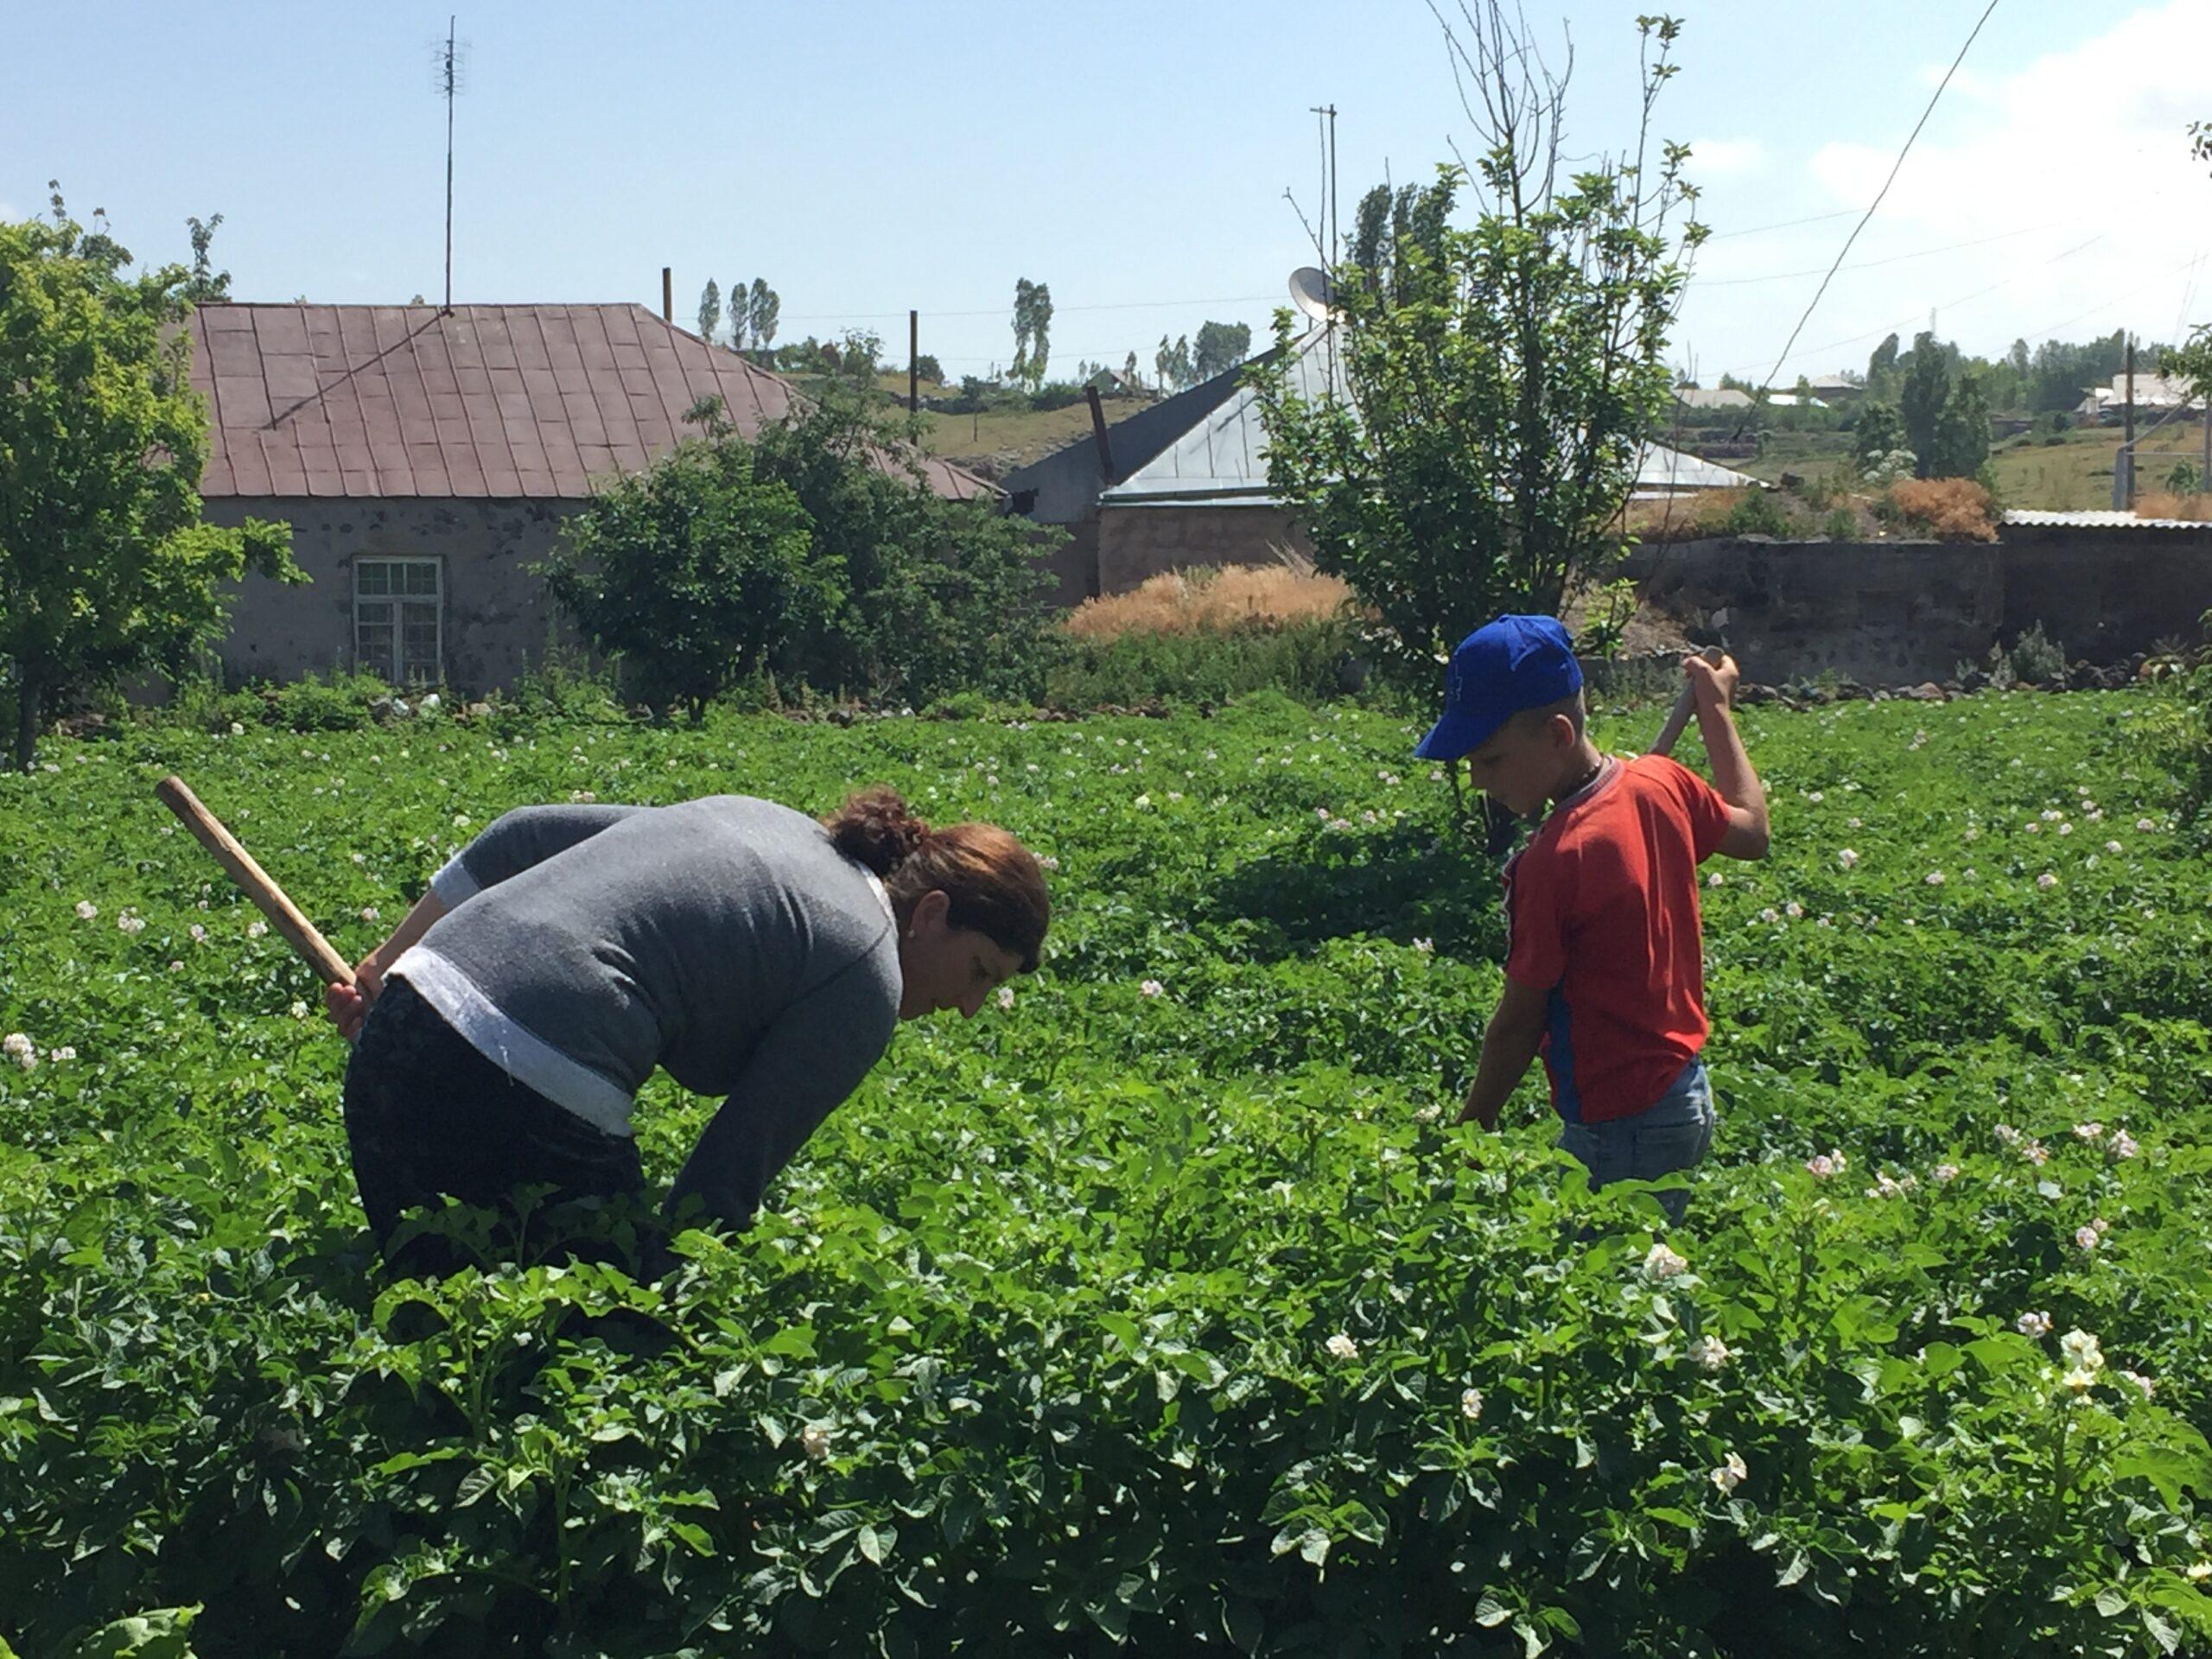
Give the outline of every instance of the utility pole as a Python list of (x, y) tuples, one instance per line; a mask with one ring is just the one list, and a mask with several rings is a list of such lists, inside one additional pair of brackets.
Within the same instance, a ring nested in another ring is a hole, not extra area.
[(2132, 333), (2126, 336), (2125, 350), (2125, 382), (2126, 401), (2124, 414), (2124, 443), (2132, 449), (2135, 438), (2135, 387), (2134, 384), (2135, 346)]
[(910, 415), (918, 413), (918, 309), (909, 308), (910, 337), (909, 409)]
[(2124, 439), (2115, 455), (2113, 473), (2113, 511), (2125, 512), (2132, 510), (2134, 496), (2135, 432), (2134, 342), (2132, 331), (2126, 335), (2124, 363)]

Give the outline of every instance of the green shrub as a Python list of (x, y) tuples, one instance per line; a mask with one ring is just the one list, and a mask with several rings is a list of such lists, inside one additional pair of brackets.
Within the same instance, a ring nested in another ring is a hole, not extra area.
[(195, 675), (177, 682), (167, 709), (155, 717), (205, 730), (221, 731), (234, 724), (247, 727), (263, 726), (297, 732), (357, 730), (375, 723), (377, 703), (397, 696), (411, 707), (423, 693), (438, 690), (441, 703), (449, 700), (441, 688), (411, 687), (397, 694), (379, 676), (334, 669), (327, 677), (311, 671), (286, 682), (256, 681), (229, 690), (211, 676)]
[(1275, 690), (1300, 701), (1325, 702), (1363, 690), (1357, 623), (1326, 619), (1265, 627), (1182, 634), (1132, 632), (1110, 640), (1064, 639), (1046, 677), (1045, 702), (1058, 708), (1127, 707), (1155, 702), (1218, 703), (1259, 690)]
[(1848, 506), (1837, 506), (1828, 513), (1822, 524), (1822, 532), (1829, 540), (1842, 542), (1857, 540), (1859, 533), (1859, 521), (1856, 514)]
[(2031, 684), (2047, 684), (2063, 681), (2068, 665), (2063, 644), (2046, 636), (2040, 620), (2017, 638), (2006, 658), (2018, 681)]
[(1725, 524), (1726, 533), (1736, 536), (1766, 536), (1779, 539), (1788, 538), (1796, 534), (1796, 520), (1776, 492), (1762, 489), (1746, 489), (1731, 509)]

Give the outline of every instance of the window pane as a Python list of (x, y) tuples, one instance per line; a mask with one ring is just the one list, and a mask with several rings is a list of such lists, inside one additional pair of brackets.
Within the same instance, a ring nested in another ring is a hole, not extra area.
[(397, 591), (411, 595), (437, 595), (439, 567), (435, 562), (411, 562), (398, 567), (402, 580)]
[(435, 601), (416, 601), (401, 605), (401, 677), (435, 681), (440, 676), (438, 656), (438, 612)]
[(356, 664), (359, 670), (392, 677), (396, 628), (391, 604), (385, 601), (358, 604), (356, 613)]
[(357, 594), (362, 595), (382, 595), (391, 593), (390, 577), (391, 567), (388, 561), (357, 561), (355, 567), (355, 586)]

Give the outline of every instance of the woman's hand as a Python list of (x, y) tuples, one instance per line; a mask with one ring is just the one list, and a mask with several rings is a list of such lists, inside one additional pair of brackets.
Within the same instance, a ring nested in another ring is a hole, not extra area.
[(369, 1010), (381, 993), (384, 970), (377, 953), (373, 952), (357, 965), (354, 982), (351, 987), (334, 982), (325, 987), (326, 1008), (343, 1037), (350, 1043), (357, 1040)]

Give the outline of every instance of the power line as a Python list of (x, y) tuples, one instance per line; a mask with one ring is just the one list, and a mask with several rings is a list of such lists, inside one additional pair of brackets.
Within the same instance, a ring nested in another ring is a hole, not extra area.
[[(2202, 255), (2194, 254), (2170, 270), (2164, 269), (2137, 286), (2113, 296), (2085, 310), (2054, 322), (2022, 331), (2019, 338), (2053, 339), (2061, 329), (2132, 298), (2196, 263)], [(1808, 357), (1845, 346), (1858, 344), (1909, 328), (1921, 318), (1918, 312), (1893, 324), (1807, 349), (1797, 356)], [(2031, 270), (1943, 302), (1937, 308), (1948, 311), (1976, 300), (2033, 274)], [(2069, 257), (2103, 239), (2108, 232), (2100, 232), (2033, 269), (2039, 270)], [(1722, 372), (1732, 375), (1742, 369), (1755, 368), (1757, 365), (1738, 365)]]
[(1939, 84), (1918, 122), (1909, 135), (1879, 192), (1843, 245), (1831, 268), (1789, 335), (1766, 378), (1770, 382), (1780, 371), (1797, 338), (1851, 248), (1886, 195), (1916, 139), (1974, 42), (2000, 1), (1991, 0)]
[[(1192, 308), (1239, 304), (1283, 302), (1286, 295), (1269, 295), (1054, 306), (1054, 317), (1073, 313)], [(903, 319), (907, 312), (903, 308), (894, 312), (865, 313), (809, 314), (782, 316), (782, 321), (860, 321)], [(925, 306), (919, 308), (924, 317), (939, 319), (1010, 315), (1010, 305), (969, 309), (937, 309)]]
[(1729, 231), (1711, 232), (1706, 239), (1709, 242), (1822, 222), (1849, 216), (1860, 209), (1840, 209), (1834, 212), (1798, 219)]
[[(2033, 267), (1940, 303), (1938, 309), (1948, 311), (1969, 303), (2022, 280), (2037, 271), (2070, 257), (2104, 240), (2110, 232), (2101, 232)], [(1796, 353), (1789, 360), (1797, 360), (1815, 356), (1842, 346), (1855, 345), (1910, 327), (1919, 318), (1918, 312), (1893, 324), (1884, 326)], [(1723, 372), (1732, 374), (1754, 371), (1757, 364), (1732, 365)]]
[[(2107, 216), (2119, 211), (2150, 201), (2167, 193), (2156, 191), (2132, 203), (2107, 204), (2096, 209), (2046, 223), (1832, 268), (1830, 272), (1865, 270), (2012, 239)], [(1816, 269), (1727, 278), (1693, 279), (1700, 288), (1747, 285), (1820, 274)]]

